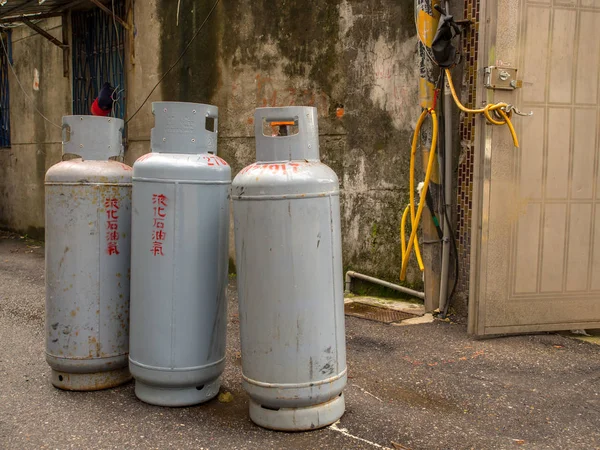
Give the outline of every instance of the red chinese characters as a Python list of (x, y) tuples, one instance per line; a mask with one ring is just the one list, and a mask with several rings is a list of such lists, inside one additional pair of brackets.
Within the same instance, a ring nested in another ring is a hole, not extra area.
[(106, 230), (107, 251), (108, 255), (119, 255), (118, 242), (119, 238), (118, 225), (118, 219), (119, 201), (115, 198), (107, 198), (104, 202), (107, 220), (106, 225)]
[(227, 162), (225, 161), (221, 158), (215, 155), (210, 155), (208, 156), (203, 156), (203, 159), (207, 161), (207, 165), (210, 166), (228, 166)]
[(153, 194), (152, 199), (154, 213), (153, 217), (152, 246), (151, 251), (154, 256), (164, 256), (163, 249), (163, 244), (165, 240), (166, 234), (164, 230), (165, 225), (164, 221), (166, 217), (166, 209), (168, 201), (167, 197), (162, 194)]
[(271, 172), (272, 174), (276, 174), (280, 173), (286, 175), (290, 171), (297, 173), (299, 169), (300, 165), (299, 163), (289, 162), (287, 163), (279, 163), (273, 164), (255, 163), (250, 165), (241, 170), (241, 174), (252, 172), (257, 172), (261, 174), (265, 172)]

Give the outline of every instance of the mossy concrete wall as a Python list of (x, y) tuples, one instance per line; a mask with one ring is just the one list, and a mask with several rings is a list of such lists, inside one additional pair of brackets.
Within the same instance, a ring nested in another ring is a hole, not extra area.
[[(153, 122), (150, 105), (153, 99), (210, 103), (220, 106), (219, 152), (232, 166), (235, 173), (254, 160), (253, 113), (257, 106), (309, 105), (318, 107), (322, 159), (338, 173), (341, 186), (344, 267), (397, 282), (400, 259), (398, 229), (402, 211), (408, 200), (408, 178), (410, 142), (418, 113), (418, 70), (412, 0), (333, 0), (321, 1), (291, 0), (275, 3), (264, 0), (223, 0), (182, 59), (128, 126), (128, 148), (124, 159), (129, 163), (150, 150), (149, 137)], [(44, 217), (43, 180), (46, 169), (60, 159), (60, 132), (34, 113), (14, 79), (10, 80), (13, 148), (0, 151), (0, 227), (21, 231), (43, 233)], [(178, 12), (176, 0), (134, 1), (135, 38), (126, 41), (127, 107), (129, 116), (139, 107), (159, 78), (176, 60), (214, 3), (182, 0)], [(57, 124), (71, 109), (71, 83), (62, 74), (62, 51), (24, 26), (13, 32), (15, 68), (36, 106)], [(60, 19), (42, 22), (43, 27), (60, 38)], [(422, 276), (414, 267), (409, 274), (409, 284), (419, 284)], [(34, 68), (40, 72), (40, 91), (32, 91)]]
[[(9, 74), (11, 132), (11, 148), (0, 149), (0, 227), (19, 231), (35, 238), (44, 238), (44, 178), (46, 170), (61, 159), (61, 130), (48, 122), (34, 111), (34, 107), (43, 113), (53, 124), (60, 124), (62, 115), (71, 110), (71, 87), (69, 78), (63, 76), (63, 54), (62, 50), (29, 28), (22, 26), (12, 30), (12, 51), (15, 71), (22, 84), (25, 94), (21, 89), (12, 73)], [(57, 38), (62, 40), (61, 18), (54, 18), (38, 23), (41, 27)]]
[[(408, 200), (408, 178), (410, 142), (418, 113), (418, 70), (412, 0), (384, 0), (322, 1), (288, 0), (282, 3), (252, 0), (223, 0), (181, 61), (165, 80), (162, 89), (163, 99), (213, 103), (220, 107), (219, 151), (236, 172), (254, 160), (253, 111), (258, 106), (312, 105), (318, 108), (322, 159), (338, 173), (342, 190), (343, 263), (347, 267), (396, 282), (400, 263), (398, 230), (402, 211)], [(162, 73), (169, 68), (207, 15), (212, 3), (182, 0), (178, 13), (171, 0), (158, 0), (157, 11), (161, 26), (160, 68)], [(422, 275), (413, 269), (409, 275), (409, 282), (419, 284)]]
[(127, 93), (126, 92), (128, 118), (138, 111), (131, 121), (127, 123), (127, 148), (124, 161), (131, 166), (140, 155), (150, 152), (150, 131), (154, 124), (151, 106), (152, 101), (159, 101), (163, 99), (163, 94), (160, 87), (154, 91), (144, 106), (140, 108), (161, 76), (160, 57), (161, 24), (156, 5), (159, 0), (138, 0), (133, 2), (134, 40), (127, 39), (125, 54)]

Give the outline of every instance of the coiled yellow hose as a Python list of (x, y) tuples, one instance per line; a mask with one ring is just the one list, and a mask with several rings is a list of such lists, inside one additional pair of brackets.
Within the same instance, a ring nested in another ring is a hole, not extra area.
[[(487, 104), (484, 108), (478, 109), (470, 109), (465, 107), (460, 101), (457, 96), (453, 83), (450, 70), (449, 69), (445, 69), (446, 78), (453, 98), (458, 108), (465, 113), (474, 114), (484, 114), (487, 121), (494, 125), (507, 125), (510, 131), (515, 147), (518, 148), (519, 144), (516, 133), (511, 121), (512, 112), (506, 112), (506, 108), (510, 105), (502, 102), (493, 104)], [(502, 118), (502, 120), (498, 120), (492, 117), (490, 113), (492, 111), (496, 111)]]
[[(414, 244), (415, 253), (420, 270), (424, 271), (424, 267), (418, 243), (417, 232), (421, 218), (432, 172), (434, 167), (438, 133), (438, 123), (435, 107), (423, 110), (416, 125), (411, 146), (410, 173), (410, 203), (404, 211), (401, 222), (400, 233), (401, 243), (402, 265), (400, 273), (400, 281), (405, 279), (410, 255)], [(487, 121), (494, 125), (505, 125), (509, 128), (515, 147), (520, 147), (517, 136), (511, 121), (512, 112), (506, 112), (509, 106), (505, 103), (488, 104), (484, 108), (476, 109), (467, 108), (458, 100), (449, 69), (445, 69), (445, 73), (452, 96), (458, 108), (462, 111), (469, 114), (483, 114)], [(415, 186), (415, 164), (417, 145), (422, 125), (428, 115), (431, 115), (432, 123), (432, 139), (424, 183), (419, 203), (415, 214), (415, 202), (414, 198)], [(410, 210), (411, 224), (411, 232), (407, 244), (405, 240), (405, 231), (408, 212)], [(492, 111), (499, 115), (502, 119), (492, 118)]]

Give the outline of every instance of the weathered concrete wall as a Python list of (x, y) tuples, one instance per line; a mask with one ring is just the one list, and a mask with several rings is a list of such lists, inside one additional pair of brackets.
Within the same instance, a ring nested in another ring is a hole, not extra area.
[[(55, 124), (61, 125), (61, 118), (65, 111), (71, 111), (71, 89), (69, 79), (63, 76), (63, 53), (60, 49), (38, 34), (23, 26), (14, 29), (12, 33), (12, 46), (15, 71), (32, 102), (24, 94), (11, 72), (9, 78), (11, 125), (11, 149), (0, 149), (0, 227), (12, 229), (39, 238), (43, 238), (44, 230), (44, 177), (47, 169), (61, 159), (61, 130), (44, 120), (34, 109), (33, 105)], [(61, 22), (60, 17), (40, 22), (41, 27), (57, 38), (62, 39)], [(35, 71), (39, 72), (39, 91), (33, 88)]]
[[(408, 201), (408, 169), (410, 140), (418, 112), (418, 70), (412, 0), (331, 0), (320, 2), (292, 0), (276, 6), (265, 0), (223, 0), (187, 53), (128, 126), (129, 147), (125, 156), (128, 164), (149, 150), (149, 136), (152, 125), (151, 100), (173, 100), (212, 103), (220, 107), (220, 153), (237, 171), (254, 160), (253, 111), (258, 106), (313, 105), (319, 109), (322, 159), (338, 173), (342, 189), (342, 217), (345, 267), (395, 281), (400, 264), (398, 229), (402, 210)], [(11, 108), (14, 144), (10, 150), (0, 150), (0, 226), (25, 232), (43, 227), (43, 178), (45, 170), (60, 158), (60, 132), (47, 124), (33, 111), (11, 78)], [(159, 78), (175, 61), (207, 14), (213, 3), (181, 0), (179, 18), (174, 0), (147, 0), (134, 2), (135, 37), (133, 51), (126, 49), (128, 115), (135, 111)], [(27, 90), (31, 90), (34, 67), (40, 71), (40, 92), (31, 92), (38, 107), (56, 123), (71, 110), (70, 80), (62, 77), (62, 52), (46, 40), (21, 26), (14, 34), (14, 57), (18, 73)], [(409, 283), (419, 283), (422, 275), (413, 269), (409, 274)], [(44, 28), (52, 28), (60, 23), (60, 19), (44, 23)], [(60, 37), (59, 28), (50, 31)]]
[[(160, 20), (157, 14), (156, 7), (157, 0), (134, 1), (133, 19), (135, 23), (135, 39), (126, 41), (125, 60), (127, 71), (127, 117), (131, 117), (139, 108), (159, 79), (162, 74), (160, 66)], [(150, 151), (150, 131), (154, 124), (151, 106), (152, 101), (160, 101), (162, 97), (162, 90), (158, 88), (127, 126), (127, 136), (128, 146), (125, 157), (125, 162), (130, 165), (140, 156)]]
[[(164, 99), (213, 103), (220, 107), (220, 154), (231, 163), (235, 172), (254, 160), (253, 109), (260, 106), (311, 105), (319, 109), (322, 159), (338, 173), (342, 187), (342, 223), (345, 267), (396, 281), (400, 262), (398, 231), (401, 213), (408, 200), (408, 176), (410, 139), (418, 113), (416, 43), (412, 0), (367, 0), (310, 2), (294, 0), (275, 6), (269, 1), (227, 0), (222, 2), (186, 55), (165, 81), (162, 90)], [(161, 71), (166, 70), (174, 61), (207, 14), (213, 3), (182, 0), (179, 15), (171, 0), (159, 0), (157, 14), (161, 19)], [(413, 270), (409, 275), (409, 282), (420, 283), (421, 274)]]
[[(35, 111), (11, 74), (10, 79), (11, 149), (0, 149), (0, 228), (15, 230), (39, 238), (44, 237), (44, 178), (46, 170), (61, 159), (61, 131), (47, 122)], [(27, 27), (23, 26), (14, 29), (12, 34), (14, 66), (18, 76), (35, 106), (54, 123), (60, 125), (63, 115), (72, 114), (72, 87), (70, 79), (63, 77), (63, 57), (60, 49)], [(126, 43), (125, 62), (127, 69), (127, 107), (131, 113), (137, 108), (160, 77), (159, 56), (160, 25), (156, 15), (155, 0), (146, 0), (135, 4), (136, 37), (133, 41), (135, 48), (131, 51), (129, 39)], [(150, 99), (147, 105), (128, 126), (128, 150), (125, 155), (127, 163), (132, 164), (136, 157), (149, 151), (150, 130), (154, 123), (150, 103), (163, 97), (159, 88)], [(61, 18), (39, 22), (40, 26), (62, 40)], [(33, 89), (34, 69), (39, 73), (39, 92)]]

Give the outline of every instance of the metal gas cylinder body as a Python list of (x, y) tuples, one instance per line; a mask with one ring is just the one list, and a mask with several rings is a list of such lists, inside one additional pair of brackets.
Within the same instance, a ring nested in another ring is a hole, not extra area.
[[(250, 417), (258, 425), (275, 430), (303, 430), (323, 427), (336, 421), (343, 415), (345, 405), (342, 391), (346, 384), (346, 362), (339, 195), (339, 183), (335, 172), (320, 161), (316, 107), (288, 107), (284, 108), (258, 108), (255, 114), (255, 125), (257, 162), (245, 168), (235, 177), (232, 187), (243, 377), (243, 385), (250, 397)], [(265, 124), (281, 124), (279, 136), (265, 136), (263, 130)], [(282, 136), (282, 128), (292, 125), (299, 129), (296, 135)]]
[(63, 154), (75, 154), (81, 158), (61, 162), (51, 167), (45, 176), (46, 330), (46, 359), (52, 370), (51, 383), (61, 389), (86, 391), (114, 387), (131, 379), (127, 366), (129, 317), (129, 290), (131, 203), (131, 167), (108, 158), (122, 153), (122, 134), (124, 123), (121, 119), (87, 116), (64, 116), (63, 121)]
[[(230, 168), (226, 162), (217, 156), (217, 107), (193, 103), (159, 102), (153, 104), (155, 123), (151, 138), (152, 152), (141, 157), (134, 164), (133, 189), (130, 371), (136, 380), (135, 393), (144, 402), (165, 406), (181, 406), (197, 404), (213, 398), (218, 392), (225, 363), (228, 262)], [(214, 122), (214, 131), (207, 130), (207, 121)]]

